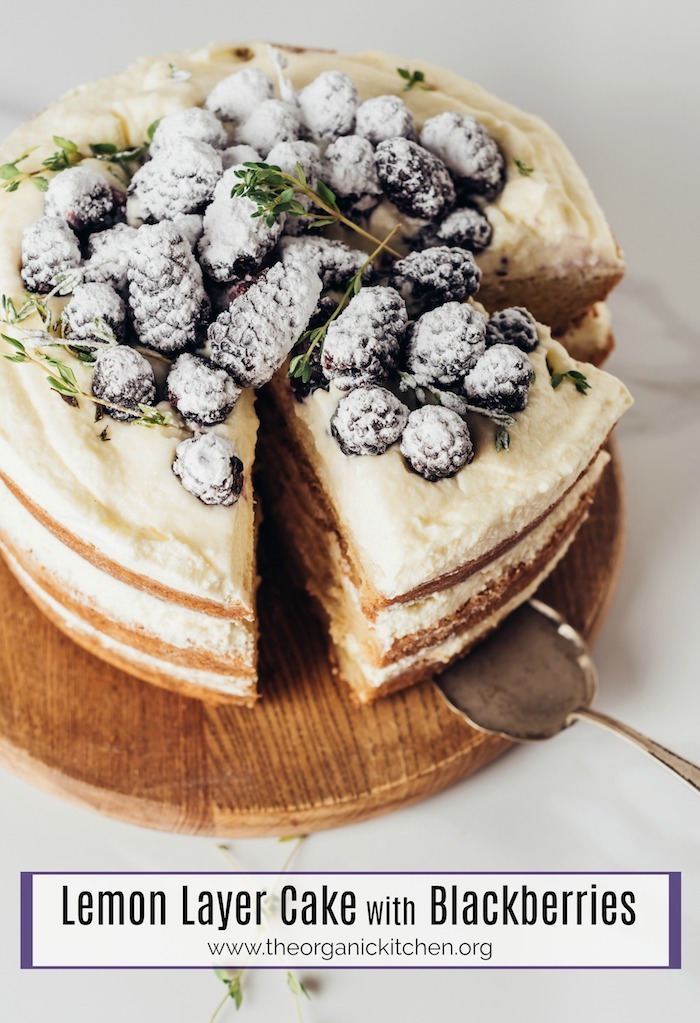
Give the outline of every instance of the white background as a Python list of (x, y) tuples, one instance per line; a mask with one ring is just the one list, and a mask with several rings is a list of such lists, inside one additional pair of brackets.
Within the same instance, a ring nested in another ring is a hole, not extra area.
[[(588, 174), (628, 258), (628, 275), (612, 302), (619, 348), (610, 366), (632, 386), (638, 402), (619, 430), (629, 499), (629, 540), (619, 591), (595, 653), (603, 684), (598, 705), (700, 762), (700, 703), (698, 658), (700, 445), (700, 313), (698, 271), (700, 140), (697, 5), (677, 0), (508, 1), (362, 0), (338, 4), (291, 0), (249, 4), (123, 1), (118, 4), (37, 1), (4, 6), (0, 109), (3, 132), (77, 82), (119, 70), (135, 56), (164, 49), (260, 37), (353, 50), (374, 47), (447, 65), (549, 121), (561, 133)], [(673, 972), (468, 972), (320, 972), (305, 978), (314, 996), (304, 1007), (306, 1023), (456, 1020), (487, 1018), (493, 1023), (536, 1018), (542, 1023), (695, 1018), (700, 997), (700, 802), (697, 794), (619, 741), (582, 723), (550, 744), (516, 750), (470, 780), (412, 809), (307, 840), (294, 865), (300, 869), (683, 870), (685, 969)], [(151, 833), (105, 819), (47, 796), (0, 772), (0, 1015), (11, 1023), (121, 1023), (125, 1020), (206, 1023), (223, 989), (210, 972), (20, 973), (17, 964), (19, 870), (220, 870), (225, 864), (214, 840)], [(296, 1011), (282, 975), (263, 973), (250, 977), (238, 1023), (293, 1023)], [(290, 848), (272, 841), (235, 841), (234, 853), (247, 869), (276, 869)], [(232, 1002), (223, 1023), (237, 1018)]]

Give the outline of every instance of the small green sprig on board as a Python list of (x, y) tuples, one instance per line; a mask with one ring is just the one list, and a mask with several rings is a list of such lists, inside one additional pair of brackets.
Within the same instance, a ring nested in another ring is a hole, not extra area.
[(351, 298), (358, 294), (362, 287), (364, 272), (383, 251), (393, 251), (388, 244), (398, 230), (400, 225), (396, 225), (386, 237), (374, 250), (351, 278), (345, 291), (332, 313), (322, 325), (304, 332), (299, 339), (299, 343), (309, 342), (306, 351), (293, 357), (290, 362), (288, 373), (289, 377), (300, 379), (304, 383), (308, 383), (312, 374), (312, 368), (311, 359), (318, 348), (322, 349), (329, 326), (340, 314), (347, 305)]
[(547, 367), (549, 371), (551, 379), (551, 385), (555, 389), (566, 379), (573, 383), (578, 393), (587, 396), (587, 392), (591, 389), (591, 385), (585, 375), (577, 370), (557, 371), (550, 363), (547, 358)]
[[(54, 355), (45, 351), (45, 346), (57, 347), (62, 345), (48, 334), (44, 343), (32, 347), (17, 339), (1, 333), (0, 338), (12, 349), (11, 353), (0, 352), (0, 357), (15, 363), (33, 362), (49, 372), (46, 379), (51, 389), (57, 393), (72, 406), (79, 407), (80, 401), (84, 399), (102, 408), (111, 409), (134, 416), (134, 410), (98, 397), (81, 389), (73, 369)], [(138, 404), (140, 415), (129, 422), (149, 428), (156, 427), (168, 427), (174, 425), (171, 414), (164, 413), (153, 406)], [(71, 347), (63, 342), (64, 347)]]
[(225, 995), (215, 1009), (210, 1019), (210, 1023), (214, 1023), (217, 1017), (230, 998), (232, 999), (237, 1010), (241, 1008), (243, 997), (242, 982), (244, 970), (240, 969), (233, 971), (225, 969), (215, 969), (215, 974), (226, 986), (227, 990)]
[(509, 450), (510, 444), (510, 436), (509, 429), (517, 425), (517, 421), (513, 415), (503, 411), (486, 409), (469, 403), (462, 396), (449, 391), (445, 391), (432, 385), (419, 383), (414, 376), (406, 372), (399, 372), (399, 387), (401, 391), (412, 393), (419, 404), (438, 404), (450, 409), (464, 418), (468, 413), (478, 415), (488, 419), (496, 424), (495, 445), (497, 451)]
[(58, 135), (52, 137), (56, 150), (42, 161), (40, 168), (30, 171), (21, 170), (18, 165), (25, 161), (38, 147), (31, 147), (14, 160), (0, 166), (0, 187), (8, 192), (15, 192), (24, 181), (30, 181), (39, 191), (46, 192), (49, 182), (45, 175), (46, 171), (56, 173), (79, 164), (88, 159), (97, 159), (120, 169), (125, 184), (133, 174), (134, 164), (140, 164), (147, 153), (159, 121), (154, 121), (147, 130), (147, 138), (142, 144), (120, 149), (116, 144), (104, 142), (89, 144), (87, 152), (82, 151), (74, 141)]
[[(271, 226), (284, 214), (307, 219), (309, 228), (317, 228), (340, 223), (377, 245), (381, 244), (380, 240), (344, 215), (338, 207), (336, 196), (326, 184), (319, 180), (315, 189), (311, 187), (301, 164), (297, 163), (294, 175), (284, 172), (280, 167), (262, 162), (245, 162), (242, 169), (236, 170), (235, 175), (242, 180), (231, 189), (231, 197), (246, 197), (257, 205), (252, 218), (264, 217), (267, 226)], [(308, 209), (299, 201), (298, 196), (304, 196), (311, 200), (312, 208)], [(400, 253), (390, 247), (384, 246), (396, 258), (400, 258)]]
[(530, 166), (523, 161), (517, 158), (514, 158), (513, 161), (517, 168), (520, 175), (527, 177), (531, 176), (535, 169), (533, 166)]
[(406, 68), (397, 68), (397, 73), (406, 83), (403, 87), (403, 91), (410, 91), (417, 86), (423, 91), (435, 91), (435, 86), (431, 84), (426, 80), (424, 72), (418, 70), (412, 71)]

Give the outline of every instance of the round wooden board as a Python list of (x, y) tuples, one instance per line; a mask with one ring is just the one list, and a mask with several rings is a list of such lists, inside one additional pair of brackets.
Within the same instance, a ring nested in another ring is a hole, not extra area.
[[(291, 585), (272, 556), (260, 592), (262, 698), (252, 710), (186, 698), (138, 680), (96, 659), (63, 635), (35, 607), (0, 560), (0, 756), (12, 769), (48, 789), (129, 822), (161, 829), (222, 836), (274, 835), (304, 833), (356, 821), (406, 805), (447, 787), (492, 760), (509, 746), (504, 740), (474, 731), (444, 703), (436, 687), (429, 682), (369, 706), (357, 707), (329, 671), (325, 633), (312, 616), (306, 596)], [(617, 457), (606, 471), (589, 518), (567, 556), (539, 593), (592, 640), (614, 588), (623, 542), (623, 497)]]

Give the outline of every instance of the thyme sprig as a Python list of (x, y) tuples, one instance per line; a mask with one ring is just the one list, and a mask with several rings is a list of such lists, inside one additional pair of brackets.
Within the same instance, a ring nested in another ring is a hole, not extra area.
[(566, 379), (573, 383), (578, 393), (587, 396), (587, 392), (591, 389), (591, 385), (585, 375), (577, 370), (557, 371), (547, 358), (547, 367), (549, 371), (551, 379), (551, 385), (555, 389)]
[(397, 68), (397, 73), (406, 83), (403, 88), (403, 91), (410, 91), (417, 86), (423, 91), (435, 91), (435, 86), (431, 84), (426, 80), (424, 72), (418, 70), (412, 71), (406, 68)]
[(23, 182), (29, 181), (40, 191), (45, 192), (48, 188), (49, 182), (45, 172), (56, 173), (79, 164), (88, 159), (96, 159), (110, 164), (120, 170), (124, 183), (128, 182), (134, 171), (134, 165), (142, 162), (149, 149), (158, 121), (154, 121), (147, 130), (147, 139), (139, 145), (122, 148), (113, 143), (103, 142), (89, 144), (86, 151), (82, 151), (76, 143), (70, 139), (57, 135), (52, 136), (56, 150), (42, 161), (40, 167), (30, 171), (24, 170), (19, 167), (38, 147), (32, 147), (13, 160), (0, 166), (0, 187), (8, 192), (15, 192)]
[(520, 175), (523, 176), (528, 177), (534, 172), (535, 168), (532, 166), (530, 166), (523, 161), (517, 158), (514, 158), (513, 161), (517, 168)]
[(313, 369), (311, 360), (317, 348), (322, 350), (328, 329), (333, 321), (337, 318), (347, 305), (352, 297), (358, 294), (362, 287), (364, 272), (383, 251), (392, 251), (388, 243), (399, 229), (400, 225), (395, 225), (384, 240), (380, 242), (374, 250), (351, 278), (344, 292), (332, 313), (323, 324), (310, 330), (305, 331), (301, 336), (298, 343), (309, 342), (306, 351), (293, 357), (290, 362), (288, 376), (294, 378), (301, 379), (303, 383), (308, 383), (311, 377)]
[(226, 993), (216, 1007), (210, 1019), (210, 1023), (214, 1022), (223, 1008), (227, 1003), (229, 999), (233, 1000), (237, 1011), (241, 1007), (243, 1000), (242, 981), (244, 970), (240, 969), (233, 971), (225, 969), (215, 969), (215, 974), (226, 986)]
[[(47, 334), (45, 346), (40, 344), (33, 346), (3, 333), (0, 337), (12, 350), (11, 354), (0, 351), (0, 356), (8, 361), (18, 363), (33, 362), (49, 372), (46, 378), (50, 388), (75, 407), (79, 407), (79, 400), (84, 399), (100, 407), (117, 411), (133, 416), (134, 410), (99, 397), (82, 390), (72, 368), (50, 352), (43, 350), (48, 346), (57, 347), (61, 344)], [(138, 404), (139, 416), (130, 421), (136, 424), (149, 428), (157, 426), (165, 427), (175, 425), (169, 412), (164, 413), (154, 406)]]
[[(231, 197), (246, 197), (256, 204), (257, 208), (252, 214), (253, 218), (264, 217), (267, 226), (272, 226), (282, 214), (307, 218), (309, 228), (318, 228), (339, 223), (359, 234), (376, 245), (381, 244), (380, 240), (344, 215), (338, 207), (336, 195), (323, 181), (317, 181), (315, 189), (311, 187), (301, 164), (297, 163), (294, 174), (289, 174), (276, 165), (270, 165), (263, 162), (246, 162), (234, 174), (242, 180), (231, 189)], [(307, 209), (297, 196), (303, 196), (310, 200), (311, 208)], [(396, 258), (400, 258), (400, 253), (390, 247), (384, 246)]]

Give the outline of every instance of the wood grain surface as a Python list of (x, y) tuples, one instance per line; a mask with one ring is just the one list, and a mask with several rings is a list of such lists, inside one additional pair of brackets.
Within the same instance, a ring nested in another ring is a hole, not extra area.
[[(0, 760), (30, 781), (120, 819), (158, 829), (224, 836), (300, 834), (348, 823), (392, 810), (439, 791), (479, 769), (508, 748), (506, 741), (476, 732), (446, 706), (435, 686), (428, 682), (369, 706), (356, 707), (329, 671), (325, 634), (310, 612), (307, 597), (286, 578), (274, 550), (269, 550), (262, 567), (264, 580), (260, 594), (261, 640), (261, 687), (264, 697), (252, 708), (218, 705), (184, 697), (135, 679), (88, 654), (60, 632), (35, 607), (0, 560)], [(590, 516), (569, 553), (539, 592), (591, 640), (604, 616), (616, 580), (623, 544), (623, 493), (616, 455), (604, 476)]]

